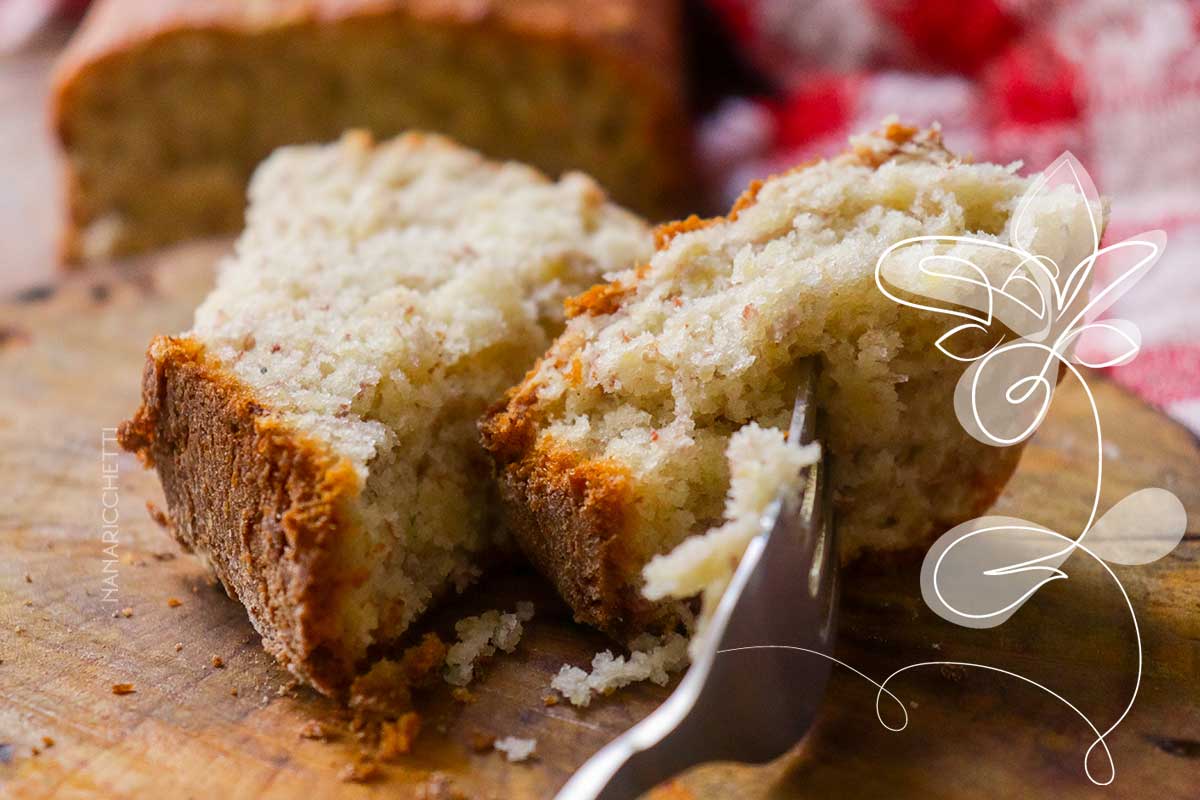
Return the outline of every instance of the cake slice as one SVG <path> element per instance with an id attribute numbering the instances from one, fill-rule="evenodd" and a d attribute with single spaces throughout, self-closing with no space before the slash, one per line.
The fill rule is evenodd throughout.
<path id="1" fill-rule="evenodd" d="M 618 201 L 659 220 L 673 217 L 687 197 L 689 150 L 680 58 L 678 0 L 255 0 L 98 0 L 57 66 L 52 96 L 52 121 L 64 155 L 67 211 L 62 253 L 69 261 L 126 254 L 195 236 L 238 230 L 242 223 L 246 183 L 257 164 L 278 146 L 330 141 L 351 127 L 367 129 L 381 139 L 411 129 L 443 132 L 491 157 L 524 161 L 555 175 L 576 168 L 594 176 Z"/>
<path id="2" fill-rule="evenodd" d="M 438 136 L 409 134 L 379 146 L 359 132 L 329 146 L 284 148 L 263 164 L 251 185 L 247 227 L 186 335 L 154 339 L 145 368 L 142 406 L 120 432 L 121 443 L 158 469 L 176 538 L 208 563 L 230 595 L 243 602 L 266 647 L 295 674 L 328 694 L 342 691 L 371 645 L 395 640 L 439 595 L 469 583 L 490 550 L 500 545 L 492 523 L 489 468 L 474 427 L 485 406 L 522 375 L 563 327 L 563 298 L 650 254 L 651 232 L 640 219 L 610 203 L 591 179 L 572 173 L 553 183 L 527 166 L 493 163 Z"/>
<path id="3" fill-rule="evenodd" d="M 685 221 L 660 229 L 653 259 L 567 302 L 572 319 L 537 367 L 481 421 L 482 438 L 496 465 L 505 511 L 525 552 L 555 583 L 580 620 L 622 636 L 675 619 L 668 598 L 722 583 L 705 551 L 738 538 L 739 498 L 731 498 L 730 528 L 652 569 L 654 601 L 644 596 L 643 570 L 651 560 L 722 521 L 731 470 L 725 457 L 732 437 L 750 423 L 782 434 L 793 407 L 796 360 L 817 355 L 823 363 L 817 398 L 827 417 L 822 445 L 831 456 L 842 558 L 847 560 L 868 549 L 893 550 L 916 546 L 991 505 L 1016 465 L 1020 447 L 990 447 L 968 436 L 954 415 L 954 388 L 966 365 L 941 353 L 934 345 L 956 322 L 942 314 L 906 308 L 885 296 L 875 284 L 875 263 L 889 246 L 918 235 L 960 235 L 1000 242 L 1029 180 L 1002 166 L 965 163 L 945 149 L 938 134 L 891 123 L 881 132 L 853 140 L 850 150 L 837 158 L 808 164 L 749 188 L 727 218 Z M 1087 207 L 1055 201 L 1037 209 L 1038 252 L 1071 265 L 1090 252 L 1090 235 L 1068 235 Z M 981 353 L 1005 335 L 999 324 L 972 344 L 969 331 L 955 345 Z M 766 456 L 771 448 L 757 433 L 739 449 Z M 735 546 L 722 567 L 732 573 L 740 550 Z"/>

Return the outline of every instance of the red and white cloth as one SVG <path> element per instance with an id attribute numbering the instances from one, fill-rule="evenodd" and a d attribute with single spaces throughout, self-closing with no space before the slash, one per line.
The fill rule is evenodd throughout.
<path id="1" fill-rule="evenodd" d="M 1174 0 L 777 0 L 708 0 L 747 56 L 783 89 L 782 99 L 730 99 L 701 126 L 701 147 L 719 190 L 731 200 L 748 181 L 813 156 L 838 152 L 850 133 L 874 128 L 885 115 L 896 113 L 909 123 L 941 122 L 947 144 L 955 151 L 1002 163 L 1021 160 L 1029 171 L 1043 168 L 1066 149 L 1076 154 L 1113 206 L 1106 244 L 1159 227 L 1169 235 L 1165 254 L 1149 274 L 1107 313 L 1133 322 L 1142 330 L 1142 353 L 1131 363 L 1109 370 L 1111 376 L 1200 434 L 1200 4 Z"/>

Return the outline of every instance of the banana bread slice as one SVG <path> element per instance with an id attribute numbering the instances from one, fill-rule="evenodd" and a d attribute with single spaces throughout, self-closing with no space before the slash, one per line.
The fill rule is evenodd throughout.
<path id="1" fill-rule="evenodd" d="M 489 466 L 477 439 L 476 422 L 486 405 L 520 377 L 563 327 L 563 298 L 649 255 L 652 235 L 641 220 L 610 203 L 593 181 L 575 172 L 554 183 L 525 165 L 493 163 L 438 136 L 411 134 L 378 146 L 360 132 L 329 146 L 284 148 L 263 164 L 252 181 L 247 227 L 187 334 L 153 340 L 145 367 L 142 406 L 120 432 L 121 442 L 160 473 L 176 538 L 206 561 L 231 595 L 244 603 L 267 648 L 294 673 L 328 694 L 343 689 L 370 645 L 393 640 L 444 591 L 470 583 L 487 551 L 501 545 L 492 523 Z"/>
<path id="2" fill-rule="evenodd" d="M 954 388 L 966 365 L 939 352 L 934 345 L 954 324 L 941 314 L 906 308 L 887 298 L 874 283 L 876 260 L 892 244 L 917 235 L 967 235 L 999 241 L 1028 182 L 1009 167 L 962 162 L 945 149 L 936 130 L 922 132 L 892 122 L 882 132 L 852 140 L 851 150 L 832 160 L 810 163 L 750 188 L 725 219 L 689 220 L 659 229 L 657 251 L 649 262 L 567 302 L 573 319 L 535 369 L 481 420 L 482 438 L 498 469 L 504 505 L 522 547 L 573 607 L 578 619 L 620 635 L 670 619 L 670 608 L 643 597 L 643 569 L 651 559 L 721 521 L 731 471 L 724 455 L 735 432 L 752 422 L 765 429 L 786 430 L 794 394 L 794 362 L 818 354 L 824 364 L 817 397 L 828 418 L 823 445 L 831 454 L 843 559 L 869 549 L 894 550 L 918 545 L 990 505 L 1017 464 L 1019 447 L 993 448 L 970 438 L 954 416 Z M 1047 255 L 1073 265 L 1089 252 L 1089 237 L 1054 236 L 1067 226 L 1061 217 L 1037 228 Z M 664 573 L 655 575 L 655 596 L 671 595 L 675 586 L 710 583 Z M 661 565 L 688 568 L 685 559 Z"/>
<path id="3" fill-rule="evenodd" d="M 364 128 L 383 138 L 411 129 L 443 132 L 489 156 L 528 162 L 553 175 L 577 168 L 595 177 L 618 201 L 659 220 L 674 216 L 686 198 L 689 152 L 680 58 L 678 0 L 155 0 L 99 0 L 63 56 L 54 80 L 51 115 L 65 157 L 67 216 L 62 248 L 67 261 L 124 254 L 195 236 L 240 229 L 247 182 L 255 166 L 278 146 L 330 141 L 349 128 Z"/>

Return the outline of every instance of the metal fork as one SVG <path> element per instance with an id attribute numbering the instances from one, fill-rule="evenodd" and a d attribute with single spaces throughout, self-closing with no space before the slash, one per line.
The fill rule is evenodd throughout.
<path id="1" fill-rule="evenodd" d="M 557 795 L 557 800 L 612 800 L 633 798 L 694 764 L 718 759 L 763 764 L 787 752 L 803 737 L 815 719 L 831 667 L 832 650 L 836 631 L 837 599 L 837 552 L 829 495 L 828 459 L 824 458 L 797 476 L 805 483 L 797 501 L 775 500 L 762 517 L 763 532 L 750 543 L 710 623 L 704 647 L 675 691 L 657 710 L 599 751 L 580 768 Z M 812 358 L 801 362 L 801 377 L 789 429 L 789 442 L 813 442 L 817 428 L 815 391 L 818 368 Z"/>

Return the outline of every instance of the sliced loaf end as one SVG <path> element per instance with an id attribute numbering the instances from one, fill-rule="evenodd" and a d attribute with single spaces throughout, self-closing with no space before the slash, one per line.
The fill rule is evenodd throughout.
<path id="1" fill-rule="evenodd" d="M 939 352 L 934 344 L 954 324 L 943 315 L 901 307 L 875 286 L 875 262 L 891 244 L 919 235 L 967 235 L 998 243 L 1029 181 L 1011 167 L 963 162 L 944 148 L 938 133 L 891 123 L 878 133 L 854 139 L 845 155 L 808 164 L 752 186 L 726 218 L 689 220 L 659 229 L 657 251 L 648 263 L 568 302 L 575 316 L 541 363 L 481 421 L 484 443 L 497 465 L 507 512 L 523 547 L 572 604 L 579 619 L 621 635 L 671 619 L 668 607 L 643 597 L 643 568 L 650 560 L 722 521 L 731 472 L 725 456 L 731 437 L 749 423 L 786 431 L 795 389 L 796 360 L 819 355 L 824 365 L 817 398 L 828 419 L 822 444 L 832 456 L 842 558 L 850 559 L 865 551 L 912 548 L 991 505 L 1016 465 L 1020 447 L 992 448 L 969 437 L 954 415 L 953 390 L 965 366 Z M 1045 226 L 1047 251 L 1059 263 L 1079 263 L 1081 242 L 1050 235 L 1058 226 Z"/>

